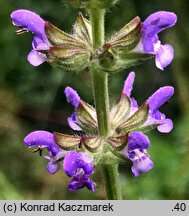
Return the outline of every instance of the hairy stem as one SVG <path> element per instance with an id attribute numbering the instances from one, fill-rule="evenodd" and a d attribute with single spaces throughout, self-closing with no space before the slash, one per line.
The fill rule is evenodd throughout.
<path id="1" fill-rule="evenodd" d="M 96 110 L 97 114 L 99 133 L 100 136 L 104 137 L 108 137 L 111 133 L 109 113 L 109 105 L 108 82 L 108 74 L 101 70 L 95 64 L 91 67 L 92 80 L 93 82 L 93 90 Z M 110 164 L 106 165 L 102 165 L 102 167 L 105 183 L 107 195 L 107 198 L 113 200 L 121 199 L 121 194 L 120 185 L 118 182 L 118 176 L 119 178 L 118 169 L 118 165 L 116 164 Z M 92 10 L 91 8 L 90 13 L 91 23 L 92 27 L 93 45 L 93 49 L 95 50 L 99 48 L 103 45 L 104 41 L 104 20 L 105 10 L 101 9 L 96 9 Z"/>
<path id="2" fill-rule="evenodd" d="M 107 197 L 112 200 L 121 200 L 122 198 L 121 194 L 121 190 L 119 182 L 118 165 L 119 164 L 112 164 L 110 165 L 103 165 L 102 169 L 103 171 L 105 183 L 106 187 Z"/>

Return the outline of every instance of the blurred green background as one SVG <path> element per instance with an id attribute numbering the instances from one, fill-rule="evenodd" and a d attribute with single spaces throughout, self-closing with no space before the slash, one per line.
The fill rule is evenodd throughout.
<path id="1" fill-rule="evenodd" d="M 72 111 L 72 107 L 67 103 L 63 92 L 65 87 L 69 85 L 76 89 L 83 99 L 93 104 L 90 76 L 83 73 L 77 74 L 56 70 L 46 63 L 36 68 L 32 67 L 26 60 L 27 55 L 31 48 L 31 34 L 15 35 L 16 28 L 11 24 L 10 13 L 14 10 L 22 8 L 32 10 L 38 13 L 47 20 L 66 31 L 70 32 L 78 11 L 67 6 L 60 0 L 0 0 L 0 7 L 0 132 L 0 199 L 105 199 L 105 194 L 101 170 L 97 168 L 93 177 L 97 184 L 97 190 L 94 194 L 86 189 L 75 192 L 69 192 L 66 187 L 70 179 L 61 171 L 54 175 L 46 173 L 46 160 L 39 157 L 23 145 L 23 139 L 29 132 L 40 129 L 68 133 L 74 133 L 69 128 L 66 120 Z M 130 69 L 136 71 L 136 80 L 133 92 L 134 97 L 141 103 L 158 88 L 165 85 L 174 85 L 176 94 L 162 110 L 168 116 L 174 120 L 175 126 L 173 131 L 169 134 L 161 134 L 155 131 L 148 133 L 151 142 L 150 155 L 155 164 L 154 169 L 148 173 L 137 178 L 133 177 L 131 170 L 131 162 L 120 166 L 120 181 L 124 199 L 189 199 L 189 73 L 189 59 L 188 55 L 189 47 L 189 30 L 188 26 L 189 16 L 189 5 L 187 0 L 174 1 L 170 0 L 161 1 L 157 0 L 123 0 L 108 11 L 106 18 L 106 32 L 109 37 L 138 14 L 143 21 L 149 14 L 159 10 L 166 10 L 175 12 L 178 16 L 178 22 L 175 27 L 160 34 L 162 40 L 173 45 L 175 49 L 175 58 L 172 64 L 163 72 L 156 68 L 153 60 L 146 62 L 142 65 Z M 124 80 L 129 71 L 110 76 L 110 94 L 112 103 L 118 99 Z"/>

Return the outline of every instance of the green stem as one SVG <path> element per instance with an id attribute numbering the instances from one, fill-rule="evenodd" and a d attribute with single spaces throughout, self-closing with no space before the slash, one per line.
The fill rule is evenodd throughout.
<path id="1" fill-rule="evenodd" d="M 93 89 L 95 104 L 97 115 L 98 125 L 99 131 L 99 135 L 103 137 L 107 137 L 111 135 L 111 131 L 109 113 L 109 105 L 108 82 L 108 74 L 101 70 L 95 65 L 94 64 L 91 68 L 92 79 L 93 83 Z M 113 200 L 121 199 L 121 194 L 120 185 L 118 180 L 119 176 L 118 171 L 118 164 L 110 164 L 106 165 L 102 165 L 102 167 L 105 183 L 107 195 L 107 198 Z M 95 50 L 101 47 L 104 43 L 104 20 L 105 10 L 101 9 L 96 9 L 92 10 L 91 8 L 90 13 L 91 23 L 92 27 L 93 45 L 93 49 Z"/>
<path id="2" fill-rule="evenodd" d="M 108 75 L 102 71 L 99 71 L 99 69 L 93 68 L 91 68 L 93 84 L 93 94 L 94 92 L 95 105 L 97 114 L 99 133 L 99 135 L 107 138 L 110 133 L 109 111 L 109 105 L 108 86 Z"/>
<path id="3" fill-rule="evenodd" d="M 121 194 L 121 190 L 119 180 L 118 168 L 118 164 L 111 164 L 109 165 L 103 165 L 102 169 L 103 171 L 104 178 L 106 187 L 107 197 L 112 200 L 121 200 L 122 198 Z"/>
<path id="4" fill-rule="evenodd" d="M 101 47 L 104 43 L 104 35 L 105 37 L 104 30 L 104 22 L 105 10 L 103 9 L 91 9 L 90 12 L 90 17 L 92 28 L 93 47 L 95 49 L 97 49 Z"/>

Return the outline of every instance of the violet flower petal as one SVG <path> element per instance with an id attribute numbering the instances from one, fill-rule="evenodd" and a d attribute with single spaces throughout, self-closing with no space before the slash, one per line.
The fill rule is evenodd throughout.
<path id="1" fill-rule="evenodd" d="M 71 116 L 67 118 L 67 120 L 69 125 L 73 130 L 82 131 L 82 130 L 77 124 L 77 117 L 75 112 L 73 112 Z"/>
<path id="2" fill-rule="evenodd" d="M 133 161 L 132 171 L 134 175 L 135 176 L 137 177 L 138 176 L 142 173 L 145 173 L 152 169 L 154 165 L 153 161 L 147 156 L 142 159 L 137 160 Z"/>
<path id="3" fill-rule="evenodd" d="M 127 95 L 129 97 L 130 97 L 133 87 L 134 80 L 135 78 L 135 73 L 134 72 L 130 72 L 128 76 L 125 81 L 123 89 L 123 93 Z"/>
<path id="4" fill-rule="evenodd" d="M 174 88 L 171 86 L 164 86 L 166 87 L 162 87 L 157 90 L 147 101 L 148 101 L 151 113 L 154 114 L 158 109 L 160 107 L 167 101 L 168 101 L 170 97 L 174 94 Z"/>
<path id="5" fill-rule="evenodd" d="M 166 120 L 162 120 L 161 123 L 157 128 L 159 132 L 164 133 L 169 133 L 173 128 L 173 123 L 171 119 L 164 119 Z"/>
<path id="6" fill-rule="evenodd" d="M 49 49 L 49 45 L 46 41 L 44 42 L 40 37 L 36 36 L 33 37 L 32 45 L 33 49 L 41 51 L 39 50 L 48 50 Z"/>
<path id="7" fill-rule="evenodd" d="M 27 145 L 29 147 L 40 146 L 38 147 L 46 148 L 51 152 L 53 156 L 57 154 L 59 150 L 59 149 L 56 143 L 55 144 L 54 135 L 51 133 L 46 131 L 38 130 L 40 131 L 36 131 L 32 132 L 25 137 L 24 140 L 25 145 Z"/>
<path id="8" fill-rule="evenodd" d="M 75 108 L 77 108 L 80 102 L 80 98 L 76 91 L 70 87 L 66 87 L 64 92 L 67 98 L 68 102 L 72 104 Z"/>
<path id="9" fill-rule="evenodd" d="M 93 181 L 89 178 L 87 179 L 89 180 L 85 181 L 85 186 L 90 190 L 93 192 L 95 192 L 96 188 L 95 190 L 95 185 Z"/>
<path id="10" fill-rule="evenodd" d="M 147 120 L 143 125 L 142 127 L 147 127 L 151 126 L 156 125 L 157 128 L 159 132 L 164 133 L 169 133 L 173 128 L 173 123 L 171 119 L 167 119 L 164 114 L 163 114 L 158 111 L 155 113 L 155 115 L 149 115 L 148 119 Z M 159 112 L 161 114 L 160 118 L 156 119 L 156 115 L 157 112 Z"/>
<path id="11" fill-rule="evenodd" d="M 130 134 L 128 138 L 128 149 L 126 150 L 131 151 L 137 149 L 148 149 L 150 146 L 150 142 L 147 136 L 141 132 L 134 132 L 130 133 Z"/>
<path id="12" fill-rule="evenodd" d="M 88 174 L 89 175 L 93 172 L 94 168 L 93 161 L 90 156 L 82 152 L 71 151 L 67 153 L 64 159 L 64 161 L 63 165 L 65 173 L 69 176 L 71 176 L 75 174 L 78 168 L 82 168 L 84 172 L 84 174 Z"/>
<path id="13" fill-rule="evenodd" d="M 78 161 L 79 167 L 83 169 L 85 173 L 85 174 L 90 175 L 94 170 L 94 166 L 92 158 L 88 155 L 82 152 L 79 152 L 77 158 L 78 156 Z"/>
<path id="14" fill-rule="evenodd" d="M 139 107 L 137 101 L 132 97 L 131 99 L 130 97 L 131 104 L 133 108 L 138 108 Z"/>
<path id="15" fill-rule="evenodd" d="M 50 161 L 47 165 L 46 167 L 47 171 L 51 174 L 55 174 L 57 171 L 58 173 L 58 171 L 60 167 L 60 166 L 58 162 L 54 162 Z"/>
<path id="16" fill-rule="evenodd" d="M 40 16 L 33 12 L 28 10 L 26 10 L 20 9 L 22 10 L 18 10 L 14 11 L 11 15 L 11 18 L 14 24 L 19 27 L 25 30 L 30 31 L 34 34 L 33 40 L 32 43 L 33 50 L 30 52 L 27 59 L 28 59 L 29 63 L 33 65 L 34 66 L 38 66 L 44 62 L 47 61 L 47 57 L 46 54 L 42 53 L 39 52 L 42 50 L 48 50 L 51 45 L 49 42 L 45 32 L 45 22 Z"/>
<path id="17" fill-rule="evenodd" d="M 11 14 L 11 18 L 13 22 L 15 25 L 28 31 L 30 31 L 44 39 L 46 39 L 45 30 L 45 22 L 40 16 L 33 12 L 28 10 L 20 9 L 15 11 Z"/>
<path id="18" fill-rule="evenodd" d="M 32 65 L 34 66 L 38 66 L 44 62 L 47 61 L 47 56 L 44 54 L 34 50 L 32 50 L 29 54 L 27 58 L 28 62 Z"/>
<path id="19" fill-rule="evenodd" d="M 88 177 L 82 176 L 80 178 L 76 177 L 73 177 L 73 178 L 70 182 L 68 186 L 68 189 L 71 191 L 75 191 L 83 188 L 86 187 L 90 190 L 94 192 L 95 190 L 95 186 L 94 182 Z"/>
<path id="20" fill-rule="evenodd" d="M 71 151 L 67 153 L 64 158 L 63 164 L 63 168 L 66 174 L 70 177 L 74 175 L 79 167 L 78 160 L 78 156 L 77 158 L 78 153 L 75 151 Z"/>
<path id="21" fill-rule="evenodd" d="M 160 46 L 155 58 L 156 66 L 158 68 L 162 70 L 168 66 L 172 61 L 174 57 L 174 50 L 172 46 L 168 44 L 164 45 L 160 45 Z"/>
<path id="22" fill-rule="evenodd" d="M 154 52 L 153 39 L 153 37 L 157 35 L 161 31 L 171 27 L 174 26 L 177 20 L 177 16 L 174 13 L 165 11 L 161 11 L 154 13 L 148 17 L 146 19 L 143 23 L 142 33 L 143 37 L 142 40 L 145 52 Z"/>

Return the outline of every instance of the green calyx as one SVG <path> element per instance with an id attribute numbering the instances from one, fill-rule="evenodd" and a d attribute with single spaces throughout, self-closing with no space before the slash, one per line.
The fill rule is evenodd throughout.
<path id="1" fill-rule="evenodd" d="M 143 61 L 149 58 L 153 57 L 153 55 L 149 54 L 133 52 L 134 48 L 138 45 L 141 39 L 141 35 L 142 23 L 139 17 L 135 17 L 134 19 L 127 24 L 119 31 L 108 40 L 99 51 L 99 64 L 101 69 L 107 72 L 114 73 L 121 71 L 135 65 L 139 64 Z"/>
<path id="2" fill-rule="evenodd" d="M 82 135 L 70 135 L 58 133 L 54 133 L 55 140 L 59 147 L 65 150 L 75 150 L 80 151 L 80 150 L 88 152 L 90 154 L 94 154 L 94 158 L 96 158 L 96 163 L 102 163 L 108 164 L 121 162 L 123 159 L 123 149 L 127 146 L 129 134 L 133 131 L 140 131 L 150 129 L 148 126 L 145 126 L 145 123 L 148 118 L 149 114 L 149 106 L 147 102 L 138 108 L 137 107 L 134 111 L 130 99 L 124 92 L 122 94 L 117 104 L 111 109 L 110 114 L 110 134 L 106 137 L 98 135 L 98 127 L 97 120 L 96 111 L 93 107 L 81 100 L 79 105 L 75 111 L 77 117 L 77 121 L 76 123 L 83 131 Z"/>
<path id="3" fill-rule="evenodd" d="M 47 54 L 49 63 L 50 63 L 56 67 L 59 67 L 68 71 L 74 71 L 79 72 L 83 70 L 89 66 L 90 62 L 90 57 L 92 49 L 91 27 L 89 21 L 85 19 L 81 13 L 79 13 L 77 17 L 76 22 L 73 29 L 73 34 L 69 34 L 59 29 L 50 23 L 46 21 L 45 29 L 48 39 L 52 45 L 49 50 Z"/>
<path id="4" fill-rule="evenodd" d="M 135 17 L 132 21 L 127 24 L 119 31 L 103 44 L 100 48 L 96 49 L 94 48 L 94 44 L 91 24 L 79 11 L 76 21 L 74 25 L 72 34 L 65 33 L 65 32 L 59 29 L 50 23 L 46 21 L 45 29 L 48 39 L 52 46 L 51 46 L 49 50 L 44 52 L 48 58 L 48 62 L 52 64 L 53 66 L 61 68 L 67 71 L 74 71 L 79 72 L 84 70 L 95 66 L 95 68 L 104 72 L 113 73 L 119 72 L 125 69 L 140 63 L 154 56 L 151 54 L 137 52 L 135 49 L 141 40 L 141 32 L 142 24 L 139 17 Z"/>

